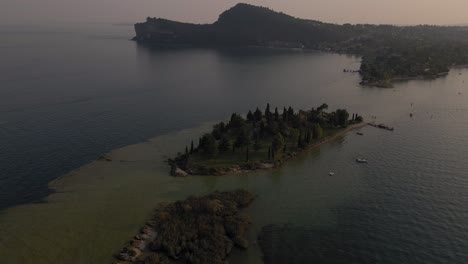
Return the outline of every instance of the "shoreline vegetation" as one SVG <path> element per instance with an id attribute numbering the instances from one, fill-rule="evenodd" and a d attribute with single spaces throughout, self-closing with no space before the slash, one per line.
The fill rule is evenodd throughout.
<path id="1" fill-rule="evenodd" d="M 296 111 L 290 106 L 287 110 L 284 106 L 281 115 L 277 107 L 273 112 L 269 104 L 263 112 L 258 107 L 254 112 L 249 111 L 245 118 L 235 113 L 231 115 L 229 122 L 221 122 L 213 126 L 213 130 L 199 138 L 197 147 L 192 139 L 191 145 L 186 147 L 184 152 L 179 152 L 176 157 L 167 160 L 171 167 L 171 176 L 184 177 L 194 175 L 222 175 L 243 173 L 258 170 L 266 170 L 280 167 L 286 161 L 309 149 L 314 148 L 331 141 L 351 130 L 363 127 L 367 125 L 359 114 L 352 114 L 351 118 L 346 109 L 339 109 L 333 112 L 325 112 L 329 105 L 325 104 L 307 111 L 300 110 Z"/>
<path id="2" fill-rule="evenodd" d="M 246 238 L 246 232 L 251 223 L 250 217 L 241 213 L 242 209 L 247 207 L 255 200 L 255 195 L 245 190 L 240 189 L 235 191 L 225 192 L 217 192 L 204 196 L 197 197 L 193 196 L 181 201 L 160 204 L 153 216 L 141 230 L 116 257 L 115 264 L 141 263 L 146 264 L 163 264 L 179 261 L 186 263 L 222 264 L 228 263 L 227 258 L 234 247 L 246 249 L 250 246 Z"/>
<path id="3" fill-rule="evenodd" d="M 359 24 L 335 24 L 297 18 L 267 8 L 241 3 L 222 13 L 216 22 L 209 24 L 196 24 L 184 23 L 158 18 L 147 18 L 146 22 L 134 24 L 136 35 L 134 40 L 141 44 L 158 45 L 205 47 L 255 47 L 316 50 L 335 53 L 356 55 L 362 58 L 360 69 L 353 70 L 361 75 L 361 85 L 383 87 L 392 87 L 392 82 L 415 79 L 432 79 L 442 77 L 453 67 L 460 67 L 468 64 L 468 26 L 434 26 L 428 25 L 406 26 Z"/>

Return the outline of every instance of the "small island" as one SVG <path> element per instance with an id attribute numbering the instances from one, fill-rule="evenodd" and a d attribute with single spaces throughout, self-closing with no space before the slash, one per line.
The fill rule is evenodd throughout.
<path id="1" fill-rule="evenodd" d="M 202 197 L 190 197 L 185 200 L 161 205 L 155 210 L 154 216 L 134 239 L 116 256 L 119 264 L 131 263 L 160 264 L 176 262 L 182 263 L 224 264 L 228 263 L 226 259 L 233 248 L 248 249 L 249 243 L 245 237 L 247 229 L 252 222 L 249 217 L 241 213 L 242 208 L 249 206 L 253 201 L 255 197 L 252 193 L 242 189 L 228 192 L 216 192 Z"/>
<path id="2" fill-rule="evenodd" d="M 219 175 L 232 174 L 264 169 L 270 169 L 278 167 L 286 161 L 301 152 L 312 147 L 325 143 L 349 131 L 366 125 L 360 115 L 356 114 L 350 115 L 347 110 L 341 109 L 331 112 L 326 112 L 329 105 L 325 104 L 307 111 L 302 110 L 296 111 L 291 107 L 282 109 L 281 114 L 279 108 L 271 109 L 269 103 L 263 112 L 258 108 L 254 111 L 249 111 L 245 118 L 237 113 L 232 114 L 228 123 L 222 122 L 215 124 L 212 131 L 199 138 L 196 147 L 194 141 L 174 158 L 168 160 L 171 167 L 171 175 L 176 176 L 203 175 Z"/>

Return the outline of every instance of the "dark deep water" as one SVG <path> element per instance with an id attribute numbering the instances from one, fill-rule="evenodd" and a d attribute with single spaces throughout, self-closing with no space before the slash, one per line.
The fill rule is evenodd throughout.
<path id="1" fill-rule="evenodd" d="M 412 81 L 399 84 L 393 89 L 359 87 L 359 76 L 342 72 L 343 68 L 359 68 L 359 58 L 314 52 L 259 50 L 157 49 L 140 46 L 128 40 L 133 34 L 131 26 L 86 25 L 79 27 L 0 27 L 0 208 L 38 201 L 46 195 L 49 181 L 93 160 L 112 149 L 145 140 L 151 137 L 195 126 L 202 122 L 222 119 L 235 111 L 242 113 L 269 102 L 273 105 L 306 108 L 327 102 L 331 108 L 345 107 L 368 118 L 372 115 L 396 128 L 394 133 L 365 127 L 365 137 L 349 135 L 342 141 L 331 144 L 268 175 L 260 176 L 251 186 L 261 194 L 251 211 L 256 213 L 255 231 L 268 224 L 276 224 L 269 229 L 273 263 L 358 263 L 468 263 L 468 166 L 465 160 L 468 155 L 468 115 L 468 69 L 453 69 L 447 78 L 430 81 Z M 363 166 L 355 164 L 356 155 L 370 159 L 370 164 Z M 327 177 L 329 171 L 335 171 L 337 177 Z"/>

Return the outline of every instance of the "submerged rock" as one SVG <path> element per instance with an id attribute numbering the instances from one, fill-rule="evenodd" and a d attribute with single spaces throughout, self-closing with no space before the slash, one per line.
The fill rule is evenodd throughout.
<path id="1" fill-rule="evenodd" d="M 178 177 L 185 177 L 189 176 L 189 173 L 188 173 L 183 170 L 179 168 L 176 168 L 173 173 L 173 176 Z"/>

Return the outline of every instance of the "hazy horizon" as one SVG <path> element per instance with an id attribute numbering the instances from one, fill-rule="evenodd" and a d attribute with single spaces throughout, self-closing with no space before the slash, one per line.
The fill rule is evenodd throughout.
<path id="1" fill-rule="evenodd" d="M 333 0 L 291 0 L 286 2 L 278 0 L 232 1 L 198 0 L 139 0 L 132 2 L 128 0 L 83 0 L 79 1 L 65 0 L 3 0 L 0 6 L 0 24 L 63 23 L 87 22 L 92 23 L 132 23 L 142 21 L 149 16 L 195 23 L 211 23 L 217 20 L 220 13 L 238 3 L 246 3 L 264 6 L 297 17 L 335 23 L 401 24 L 426 24 L 449 25 L 464 24 L 468 23 L 466 12 L 468 8 L 468 1 L 460 0 L 448 0 L 443 3 L 438 0 L 413 0 L 409 3 L 403 0 L 394 0 L 390 2 L 386 2 L 371 0 L 355 0 L 351 1 Z"/>

